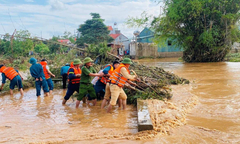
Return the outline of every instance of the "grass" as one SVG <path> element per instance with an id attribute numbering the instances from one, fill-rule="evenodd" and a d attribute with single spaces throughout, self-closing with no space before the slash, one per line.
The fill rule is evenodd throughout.
<path id="1" fill-rule="evenodd" d="M 225 56 L 225 61 L 234 62 L 240 62 L 240 53 L 230 53 Z"/>

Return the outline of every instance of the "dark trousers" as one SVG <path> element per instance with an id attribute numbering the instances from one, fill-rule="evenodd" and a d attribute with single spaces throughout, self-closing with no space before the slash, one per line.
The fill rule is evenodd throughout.
<path id="1" fill-rule="evenodd" d="M 62 76 L 63 88 L 64 89 L 66 89 L 67 77 L 68 75 L 67 74 L 63 74 Z"/>

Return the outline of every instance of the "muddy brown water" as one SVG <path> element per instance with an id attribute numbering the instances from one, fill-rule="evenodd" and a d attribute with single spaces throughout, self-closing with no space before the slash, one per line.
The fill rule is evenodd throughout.
<path id="1" fill-rule="evenodd" d="M 12 96 L 8 95 L 0 96 L 0 143 L 91 143 L 240 143 L 240 111 L 239 107 L 240 103 L 240 96 L 239 92 L 240 80 L 240 63 L 220 62 L 222 63 L 200 63 L 188 64 L 180 62 L 176 59 L 166 59 L 154 60 L 139 60 L 139 62 L 150 66 L 159 66 L 180 76 L 189 79 L 191 83 L 186 89 L 194 95 L 198 96 L 199 103 L 187 114 L 187 124 L 173 129 L 168 136 L 160 134 L 151 139 L 137 141 L 129 138 L 129 136 L 134 135 L 137 131 L 137 113 L 135 107 L 128 105 L 127 110 L 123 111 L 115 107 L 111 114 L 106 114 L 105 110 L 100 110 L 100 101 L 96 107 L 81 105 L 79 109 L 75 109 L 75 103 L 71 98 L 68 102 L 66 106 L 62 106 L 61 102 L 66 91 L 60 90 L 55 90 L 53 96 L 36 98 L 35 93 L 35 89 L 31 89 L 25 90 L 25 94 L 22 98 L 17 92 Z"/>

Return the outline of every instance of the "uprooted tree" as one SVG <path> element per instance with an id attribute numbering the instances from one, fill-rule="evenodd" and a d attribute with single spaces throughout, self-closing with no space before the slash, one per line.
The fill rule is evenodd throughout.
<path id="1" fill-rule="evenodd" d="M 229 52 L 233 43 L 234 42 L 238 41 L 240 36 L 239 27 L 237 26 L 240 16 L 239 9 L 240 11 L 240 0 L 192 0 L 188 1 L 184 0 L 164 0 L 163 5 L 164 14 L 158 17 L 149 16 L 143 13 L 141 18 L 128 18 L 127 24 L 131 25 L 140 26 L 146 26 L 146 22 L 150 24 L 148 26 L 152 28 L 155 32 L 155 39 L 157 43 L 163 42 L 170 38 L 174 44 L 182 47 L 184 51 L 183 54 L 183 59 L 187 62 L 213 62 L 222 61 L 227 53 Z"/>

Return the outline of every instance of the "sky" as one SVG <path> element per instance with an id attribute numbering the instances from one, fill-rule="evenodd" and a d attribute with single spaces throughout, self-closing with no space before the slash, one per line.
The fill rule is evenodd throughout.
<path id="1" fill-rule="evenodd" d="M 90 13 L 99 13 L 103 19 L 105 19 L 104 23 L 108 26 L 113 26 L 114 22 L 118 23 L 117 24 L 117 28 L 126 36 L 130 38 L 133 37 L 133 33 L 136 29 L 140 31 L 144 28 L 130 28 L 125 25 L 125 23 L 128 17 L 140 17 L 141 13 L 145 11 L 150 14 L 157 16 L 160 12 L 160 6 L 153 0 L 0 0 L 0 34 L 10 33 L 11 35 L 15 30 L 29 30 L 32 36 L 36 36 L 46 38 L 51 38 L 54 34 L 54 36 L 63 35 L 64 31 L 68 31 L 72 33 L 76 32 L 80 24 L 83 24 L 87 19 L 91 19 Z"/>

